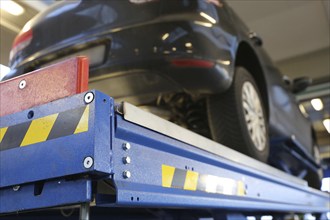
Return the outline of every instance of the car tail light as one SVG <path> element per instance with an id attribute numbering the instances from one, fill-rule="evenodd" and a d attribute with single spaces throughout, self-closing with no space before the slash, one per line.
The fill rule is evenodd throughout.
<path id="1" fill-rule="evenodd" d="M 171 63 L 173 66 L 180 67 L 190 67 L 195 68 L 193 67 L 202 68 L 213 68 L 215 64 L 214 62 L 209 61 L 205 60 L 189 59 L 174 59 L 176 60 L 172 60 Z"/>
<path id="2" fill-rule="evenodd" d="M 10 52 L 10 61 L 17 53 L 17 52 L 22 50 L 29 45 L 32 39 L 33 35 L 32 29 L 29 29 L 29 30 L 21 32 L 19 35 L 17 35 L 13 43 L 12 48 Z"/>

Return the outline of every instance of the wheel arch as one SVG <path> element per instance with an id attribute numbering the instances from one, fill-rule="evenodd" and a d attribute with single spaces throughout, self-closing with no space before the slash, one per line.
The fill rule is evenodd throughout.
<path id="1" fill-rule="evenodd" d="M 267 85 L 263 70 L 260 62 L 253 48 L 246 42 L 242 41 L 239 45 L 236 54 L 235 67 L 240 66 L 246 68 L 250 73 L 254 79 L 257 85 L 259 90 L 262 97 L 261 97 L 265 105 L 267 117 L 268 120 L 269 118 L 269 101 L 268 94 Z"/>

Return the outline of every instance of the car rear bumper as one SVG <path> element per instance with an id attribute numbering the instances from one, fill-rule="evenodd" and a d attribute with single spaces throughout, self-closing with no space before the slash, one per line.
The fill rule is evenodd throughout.
<path id="1" fill-rule="evenodd" d="M 91 79 L 105 78 L 114 79 L 124 78 L 125 83 L 129 85 L 140 83 L 137 78 L 131 76 L 137 73 L 141 78 L 155 78 L 151 81 L 160 83 L 142 83 L 142 87 L 148 92 L 163 92 L 169 90 L 181 90 L 203 94 L 217 93 L 222 92 L 230 86 L 233 78 L 234 60 L 236 39 L 225 33 L 218 27 L 205 27 L 188 21 L 182 22 L 176 22 L 151 24 L 139 27 L 130 28 L 103 36 L 111 38 L 111 45 L 105 61 L 102 65 L 91 68 Z M 138 94 L 141 91 L 131 91 Z M 185 63 L 179 62 L 181 61 L 188 61 Z"/>
<path id="2" fill-rule="evenodd" d="M 163 92 L 177 90 L 206 94 L 222 92 L 230 86 L 233 76 L 233 67 L 235 51 L 236 38 L 225 32 L 219 26 L 206 27 L 191 21 L 180 21 L 176 22 L 166 22 L 154 23 L 128 28 L 121 30 L 97 31 L 81 38 L 68 39 L 65 43 L 61 42 L 37 53 L 25 59 L 20 66 L 12 71 L 17 75 L 54 62 L 65 57 L 75 55 L 84 55 L 83 51 L 102 45 L 106 47 L 102 55 L 103 59 L 90 67 L 90 78 L 94 88 L 99 89 L 95 82 L 101 79 L 109 79 L 109 90 L 114 90 L 110 79 L 128 90 L 133 94 L 142 93 Z M 177 65 L 178 61 L 190 61 L 194 65 Z M 139 82 L 142 78 L 148 78 L 157 83 Z M 140 84 L 143 89 L 134 89 L 133 84 Z M 104 90 L 105 92 L 115 97 L 118 95 Z M 208 63 L 210 65 L 197 65 L 201 62 Z M 119 92 L 118 96 L 129 95 Z M 137 78 L 132 76 L 137 74 Z"/>

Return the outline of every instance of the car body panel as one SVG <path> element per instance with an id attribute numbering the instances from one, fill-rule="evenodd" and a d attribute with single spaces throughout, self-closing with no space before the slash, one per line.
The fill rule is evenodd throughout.
<path id="1" fill-rule="evenodd" d="M 98 89 L 120 100 L 125 98 L 139 104 L 144 102 L 158 94 L 173 91 L 178 92 L 182 91 L 206 95 L 224 92 L 229 88 L 233 80 L 237 53 L 242 42 L 252 49 L 263 72 L 262 81 L 266 89 L 260 91 L 265 98 L 267 106 L 271 140 L 290 140 L 294 137 L 295 146 L 304 156 L 314 160 L 311 155 L 313 142 L 311 126 L 308 120 L 301 114 L 294 97 L 284 83 L 282 77 L 262 47 L 255 44 L 249 37 L 250 31 L 224 1 L 196 0 L 192 1 L 178 0 L 169 1 L 163 0 L 143 1 L 125 0 L 99 1 L 82 1 L 63 1 L 38 15 L 27 25 L 25 29 L 31 28 L 34 37 L 28 46 L 14 55 L 10 62 L 12 70 L 7 78 L 19 75 L 71 55 L 101 45 L 105 47 L 100 64 L 90 66 L 90 87 Z M 196 66 L 175 66 L 175 61 L 183 59 L 196 62 L 202 61 L 211 63 L 212 67 Z M 274 147 L 278 147 L 278 142 L 274 141 Z"/>

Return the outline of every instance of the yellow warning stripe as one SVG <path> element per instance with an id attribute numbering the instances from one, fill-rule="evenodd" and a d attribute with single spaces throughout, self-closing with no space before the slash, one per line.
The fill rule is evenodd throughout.
<path id="1" fill-rule="evenodd" d="M 89 105 L 87 106 L 86 107 L 82 116 L 74 132 L 74 134 L 76 134 L 88 131 L 89 114 Z"/>
<path id="2" fill-rule="evenodd" d="M 210 193 L 214 193 L 227 195 L 244 196 L 246 195 L 245 185 L 243 181 L 239 180 L 238 181 L 230 178 L 224 177 L 220 177 L 212 175 L 201 174 L 197 172 L 193 171 L 175 168 L 175 167 L 162 164 L 162 186 L 168 188 L 173 188 L 194 191 L 201 191 Z"/>
<path id="3" fill-rule="evenodd" d="M 171 187 L 172 182 L 174 174 L 175 168 L 170 166 L 164 165 L 162 165 L 162 186 L 165 187 L 169 187 L 167 188 Z"/>
<path id="4" fill-rule="evenodd" d="M 55 122 L 58 116 L 58 112 L 57 114 L 50 115 L 42 118 L 37 119 L 32 121 L 21 144 L 21 146 L 26 146 L 32 144 L 41 142 L 46 141 Z"/>
<path id="5" fill-rule="evenodd" d="M 190 190 L 194 191 L 197 190 L 198 179 L 199 175 L 197 172 L 189 171 L 188 169 L 186 176 L 184 185 L 184 189 L 186 190 Z"/>
<path id="6" fill-rule="evenodd" d="M 80 133 L 88 131 L 90 107 L 89 105 L 54 114 L 17 124 L 7 127 L 0 128 L 0 150 L 5 150 L 17 147 L 22 147 L 66 136 Z"/>
<path id="7" fill-rule="evenodd" d="M 246 193 L 245 186 L 244 182 L 240 181 L 238 181 L 237 184 L 237 195 L 242 196 L 244 196 Z"/>
<path id="8" fill-rule="evenodd" d="M 0 131 L 0 142 L 2 142 L 4 136 L 8 128 L 9 127 L 3 127 L 5 128 L 1 128 Z"/>

